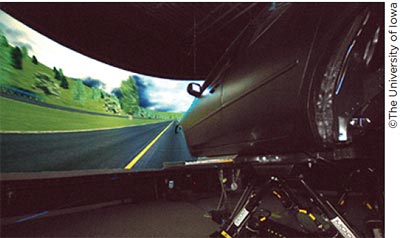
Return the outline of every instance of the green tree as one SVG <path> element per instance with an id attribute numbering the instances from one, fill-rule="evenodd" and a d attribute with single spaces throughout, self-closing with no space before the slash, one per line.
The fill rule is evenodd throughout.
<path id="1" fill-rule="evenodd" d="M 82 104 L 84 104 L 86 100 L 86 96 L 85 87 L 82 81 L 83 80 L 78 79 L 75 83 L 73 88 L 72 89 L 73 100 L 80 102 Z"/>
<path id="2" fill-rule="evenodd" d="M 22 46 L 21 48 L 22 56 L 23 58 L 28 56 L 28 50 L 26 46 Z"/>
<path id="3" fill-rule="evenodd" d="M 11 64 L 14 68 L 18 69 L 22 69 L 22 53 L 19 47 L 17 46 L 13 48 L 12 47 L 10 54 L 11 52 Z"/>
<path id="4" fill-rule="evenodd" d="M 63 74 L 61 67 L 59 70 L 55 67 L 53 67 L 54 77 L 56 79 L 60 81 L 62 80 Z"/>
<path id="5" fill-rule="evenodd" d="M 8 47 L 9 45 L 8 41 L 3 31 L 0 29 L 0 46 Z"/>
<path id="6" fill-rule="evenodd" d="M 59 73 L 56 67 L 53 67 L 54 77 L 55 79 L 59 80 Z"/>
<path id="7" fill-rule="evenodd" d="M 97 100 L 101 98 L 101 90 L 97 88 L 91 88 L 91 98 L 94 100 L 99 101 Z"/>
<path id="8" fill-rule="evenodd" d="M 63 73 L 62 68 L 58 69 L 55 67 L 53 67 L 54 77 L 56 79 L 59 81 L 61 81 L 60 84 L 61 87 L 65 89 L 68 89 L 69 88 L 69 84 L 66 78 Z"/>
<path id="9" fill-rule="evenodd" d="M 0 35 L 0 45 L 3 46 L 8 47 L 9 46 L 7 38 L 3 35 Z"/>
<path id="10" fill-rule="evenodd" d="M 33 55 L 32 59 L 32 63 L 36 65 L 38 64 L 38 61 L 35 55 Z"/>
<path id="11" fill-rule="evenodd" d="M 102 90 L 100 92 L 101 95 L 100 96 L 101 99 L 105 99 L 107 97 L 107 93 Z"/>
<path id="12" fill-rule="evenodd" d="M 60 85 L 62 88 L 67 89 L 69 88 L 69 84 L 65 76 L 63 75 L 62 74 Z"/>
<path id="13" fill-rule="evenodd" d="M 120 90 L 122 96 L 120 100 L 121 101 L 122 109 L 128 114 L 132 115 L 139 111 L 140 107 L 139 106 L 138 87 L 133 79 L 129 78 L 130 79 L 121 82 Z"/>
<path id="14" fill-rule="evenodd" d="M 58 76 L 60 77 L 57 79 L 61 81 L 63 77 L 64 78 L 65 77 L 63 73 L 63 71 L 61 68 L 58 70 L 59 74 Z"/>

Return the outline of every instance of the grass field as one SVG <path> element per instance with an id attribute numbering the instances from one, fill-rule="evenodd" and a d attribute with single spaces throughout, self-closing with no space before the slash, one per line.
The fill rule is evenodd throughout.
<path id="1" fill-rule="evenodd" d="M 131 119 L 92 115 L 65 111 L 47 108 L 0 97 L 0 132 L 9 131 L 54 131 L 77 130 L 95 129 L 106 128 L 121 127 L 153 123 L 159 122 L 163 120 L 137 119 Z"/>
<path id="2" fill-rule="evenodd" d="M 39 63 L 35 65 L 32 61 L 32 57 L 25 55 L 22 60 L 23 69 L 15 69 L 11 64 L 11 59 L 10 52 L 13 46 L 0 42 L 0 85 L 10 86 L 19 89 L 33 93 L 41 99 L 45 103 L 63 106 L 65 107 L 100 113 L 113 114 L 112 112 L 107 112 L 104 107 L 105 103 L 105 99 L 96 97 L 92 88 L 84 86 L 85 101 L 77 101 L 73 96 L 73 90 L 78 81 L 66 76 L 66 79 L 69 85 L 69 89 L 60 88 L 59 96 L 49 95 L 45 94 L 42 89 L 34 88 L 36 73 L 47 74 L 50 78 L 54 78 L 55 74 L 53 67 L 60 69 L 63 65 L 45 65 L 40 62 L 41 58 L 38 58 Z M 144 118 L 163 118 L 164 120 L 175 119 L 180 119 L 184 113 L 161 112 L 142 109 L 145 113 Z M 120 111 L 120 115 L 127 115 L 124 111 Z M 0 37 L 3 37 L 1 30 L 0 32 Z M 61 82 L 57 81 L 55 82 L 58 84 Z"/>
<path id="3" fill-rule="evenodd" d="M 15 69 L 6 62 L 5 55 L 10 48 L 3 47 L 0 50 L 0 62 L 2 65 L 0 73 L 3 72 L 3 76 L 0 81 L 1 83 L 33 92 L 40 97 L 47 103 L 78 109 L 96 112 L 107 113 L 103 108 L 104 100 L 101 99 L 95 100 L 90 97 L 92 92 L 89 87 L 84 87 L 87 97 L 85 104 L 73 100 L 72 89 L 76 82 L 68 77 L 67 78 L 69 85 L 69 90 L 60 87 L 60 97 L 46 95 L 41 89 L 33 89 L 32 86 L 35 81 L 35 74 L 39 72 L 44 73 L 50 76 L 54 75 L 53 70 L 40 63 L 36 65 L 32 63 L 30 57 L 23 57 L 23 70 L 19 70 Z"/>

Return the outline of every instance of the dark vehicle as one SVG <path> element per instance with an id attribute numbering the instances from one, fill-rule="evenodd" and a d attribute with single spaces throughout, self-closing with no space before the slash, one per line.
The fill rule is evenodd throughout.
<path id="1" fill-rule="evenodd" d="M 194 92 L 193 85 L 189 85 L 188 91 L 197 98 L 181 123 L 192 153 L 197 156 L 237 155 L 260 155 L 301 151 L 317 151 L 349 144 L 360 139 L 369 130 L 377 129 L 382 126 L 383 94 L 383 24 L 382 6 L 371 4 L 297 4 L 281 3 L 272 8 L 266 8 L 243 30 L 198 91 Z"/>
<path id="2" fill-rule="evenodd" d="M 300 4 L 280 3 L 264 10 L 241 32 L 209 75 L 203 85 L 190 84 L 187 91 L 197 98 L 181 122 L 188 144 L 193 155 L 210 157 L 231 155 L 238 161 L 251 161 L 264 164 L 270 175 L 282 174 L 272 169 L 274 164 L 287 163 L 299 164 L 308 162 L 310 170 L 313 164 L 310 158 L 334 160 L 341 170 L 347 170 L 348 159 L 355 161 L 360 171 L 368 157 L 375 165 L 374 169 L 382 168 L 383 153 L 367 146 L 383 140 L 383 24 L 382 5 L 368 4 Z M 287 184 L 273 175 L 259 190 L 245 190 L 228 222 L 224 222 L 220 231 L 213 234 L 214 237 L 242 236 L 250 231 L 266 237 L 300 237 L 331 236 L 320 223 L 315 224 L 318 231 L 302 233 L 274 223 L 263 225 L 271 213 L 260 211 L 259 205 L 268 191 L 272 191 L 287 209 L 302 212 L 316 221 L 313 215 L 302 209 L 297 200 L 298 194 L 294 195 Z M 303 174 L 309 172 L 303 168 L 296 172 L 289 172 L 283 178 L 292 182 L 298 191 L 305 191 L 314 205 L 323 211 L 325 219 L 330 221 L 340 235 L 347 238 L 366 236 L 354 230 L 330 202 L 313 190 L 303 179 Z M 379 223 L 368 221 L 370 229 L 374 230 L 374 237 L 383 237 Z M 326 179 L 328 168 L 324 171 L 315 172 L 314 180 Z M 363 193 L 376 198 L 381 188 L 372 196 L 365 183 Z M 381 172 L 372 176 L 372 180 L 377 180 Z M 340 197 L 338 204 L 343 203 Z"/>

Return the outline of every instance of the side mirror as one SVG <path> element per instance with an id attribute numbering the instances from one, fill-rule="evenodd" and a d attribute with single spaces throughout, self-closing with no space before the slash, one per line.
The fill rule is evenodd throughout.
<path id="1" fill-rule="evenodd" d="M 197 98 L 199 98 L 201 95 L 201 88 L 200 84 L 196 83 L 190 83 L 187 88 L 187 92 L 191 95 Z"/>

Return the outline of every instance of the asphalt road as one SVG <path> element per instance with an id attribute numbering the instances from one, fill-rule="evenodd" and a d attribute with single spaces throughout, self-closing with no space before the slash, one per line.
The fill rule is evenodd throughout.
<path id="1" fill-rule="evenodd" d="M 118 129 L 84 132 L 58 133 L 28 134 L 0 134 L 0 172 L 28 172 L 61 171 L 100 169 L 124 169 L 141 151 L 143 155 L 132 168 L 132 170 L 155 169 L 163 168 L 163 162 L 191 161 L 196 160 L 190 154 L 183 133 L 175 133 L 176 120 L 172 124 L 144 154 L 142 151 L 172 122 L 166 122 Z"/>

